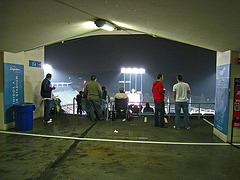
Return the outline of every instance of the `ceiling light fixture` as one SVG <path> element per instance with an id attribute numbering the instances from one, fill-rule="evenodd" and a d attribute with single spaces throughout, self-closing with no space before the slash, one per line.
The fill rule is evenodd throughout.
<path id="1" fill-rule="evenodd" d="M 94 21 L 95 25 L 99 28 L 109 31 L 113 31 L 115 28 L 115 26 L 107 21 L 102 19 L 98 19 Z"/>

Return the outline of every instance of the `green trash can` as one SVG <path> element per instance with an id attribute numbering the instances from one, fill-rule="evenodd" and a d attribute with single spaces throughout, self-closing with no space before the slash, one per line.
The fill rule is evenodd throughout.
<path id="1" fill-rule="evenodd" d="M 32 130 L 33 128 L 33 111 L 36 109 L 34 104 L 32 103 L 18 103 L 13 105 L 13 109 L 15 113 L 15 124 L 16 130 L 21 131 L 25 131 Z"/>

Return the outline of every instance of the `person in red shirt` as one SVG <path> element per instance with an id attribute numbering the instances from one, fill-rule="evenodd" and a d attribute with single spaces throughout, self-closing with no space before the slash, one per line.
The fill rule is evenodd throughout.
<path id="1" fill-rule="evenodd" d="M 152 91 L 155 105 L 154 124 L 155 125 L 153 126 L 163 128 L 167 126 L 165 126 L 164 117 L 164 111 L 165 113 L 164 107 L 165 109 L 164 98 L 165 90 L 163 85 L 162 82 L 163 78 L 163 74 L 158 74 L 157 77 L 157 81 L 154 82 L 152 87 Z M 159 117 L 159 112 L 160 114 L 160 118 Z M 159 118 L 160 120 L 160 122 L 159 123 Z"/>

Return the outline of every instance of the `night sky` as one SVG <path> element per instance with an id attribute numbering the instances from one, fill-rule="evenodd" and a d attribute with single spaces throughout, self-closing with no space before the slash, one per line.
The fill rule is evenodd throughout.
<path id="1" fill-rule="evenodd" d="M 46 47 L 45 50 L 45 62 L 51 65 L 62 74 L 70 74 L 72 73 L 85 75 L 89 76 L 88 82 L 90 79 L 91 74 L 101 74 L 98 78 L 99 83 L 106 86 L 113 91 L 110 86 L 116 88 L 116 85 L 120 79 L 116 80 L 116 77 L 120 72 L 121 67 L 139 67 L 147 69 L 143 80 L 144 85 L 143 89 L 145 93 L 151 94 L 151 88 L 152 84 L 156 79 L 156 75 L 160 73 L 164 74 L 164 79 L 163 83 L 169 94 L 172 94 L 172 87 L 175 82 L 176 84 L 176 74 L 181 73 L 184 77 L 184 81 L 189 83 L 194 96 L 204 96 L 210 99 L 214 99 L 215 89 L 216 56 L 216 52 L 209 50 L 181 43 L 159 38 L 155 38 L 147 35 L 131 35 L 109 36 L 99 36 L 87 37 L 66 42 L 54 44 Z M 55 78 L 53 73 L 53 81 L 61 81 L 62 76 L 58 75 Z"/>

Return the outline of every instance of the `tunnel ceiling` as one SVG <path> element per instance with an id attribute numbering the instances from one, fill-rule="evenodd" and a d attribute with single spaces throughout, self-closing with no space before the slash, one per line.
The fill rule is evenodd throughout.
<path id="1" fill-rule="evenodd" d="M 54 43 L 87 36 L 117 34 L 147 34 L 156 37 L 164 38 L 193 45 L 217 51 L 224 51 L 229 50 L 240 51 L 240 15 L 238 12 L 240 5 L 240 1 L 230 0 L 226 1 L 212 0 L 190 1 L 192 0 L 10 0 L 1 0 L 0 3 L 0 51 L 15 52 L 25 51 Z M 119 29 L 112 32 L 98 29 L 94 24 L 93 21 L 99 18 L 106 20 L 117 25 Z"/>

